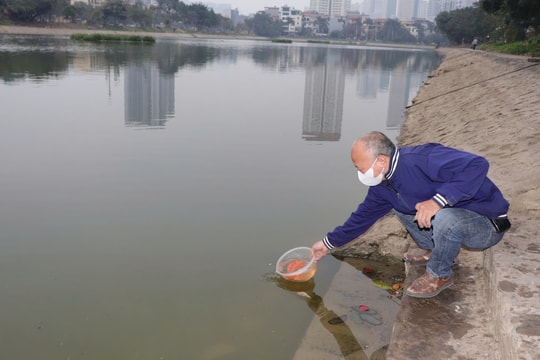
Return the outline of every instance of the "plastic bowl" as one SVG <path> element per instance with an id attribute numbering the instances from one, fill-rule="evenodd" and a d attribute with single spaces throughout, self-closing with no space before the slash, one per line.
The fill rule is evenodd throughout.
<path id="1" fill-rule="evenodd" d="M 290 250 L 283 254 L 278 260 L 276 264 L 276 273 L 286 280 L 298 282 L 304 282 L 310 280 L 315 275 L 317 268 L 317 264 L 312 253 L 311 248 L 305 247 L 298 247 Z"/>

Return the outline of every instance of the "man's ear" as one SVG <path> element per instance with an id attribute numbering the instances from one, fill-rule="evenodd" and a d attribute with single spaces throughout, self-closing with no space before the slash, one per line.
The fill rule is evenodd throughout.
<path id="1" fill-rule="evenodd" d="M 390 164 L 390 157 L 389 157 L 385 155 L 381 155 L 378 157 L 378 161 L 381 161 L 382 164 L 384 169 L 384 172 L 386 172 L 389 170 Z"/>
<path id="2" fill-rule="evenodd" d="M 390 160 L 388 156 L 384 155 L 379 155 L 377 159 L 377 161 L 382 163 L 386 166 L 389 162 L 389 160 Z"/>

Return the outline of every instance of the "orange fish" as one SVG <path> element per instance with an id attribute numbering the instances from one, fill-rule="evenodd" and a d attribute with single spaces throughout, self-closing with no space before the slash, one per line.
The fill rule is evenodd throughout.
<path id="1" fill-rule="evenodd" d="M 300 269 L 306 265 L 306 261 L 296 260 L 292 260 L 287 266 L 287 273 L 291 273 L 296 271 Z"/>

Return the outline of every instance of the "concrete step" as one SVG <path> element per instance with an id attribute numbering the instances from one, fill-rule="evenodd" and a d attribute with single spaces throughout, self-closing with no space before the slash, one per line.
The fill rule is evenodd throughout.
<path id="1" fill-rule="evenodd" d="M 484 252 L 473 252 L 462 250 L 459 256 L 460 266 L 454 269 L 454 285 L 442 292 L 436 297 L 428 299 L 421 299 L 404 296 L 402 300 L 401 308 L 396 320 L 392 337 L 387 354 L 387 359 L 398 360 L 469 359 L 495 360 L 499 359 L 495 334 L 486 306 L 487 293 L 486 278 L 483 270 Z M 406 265 L 406 286 L 410 285 L 414 280 L 425 272 L 425 266 L 417 265 Z"/>

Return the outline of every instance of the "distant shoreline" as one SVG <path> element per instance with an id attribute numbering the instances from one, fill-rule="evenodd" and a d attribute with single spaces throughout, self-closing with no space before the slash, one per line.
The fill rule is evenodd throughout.
<path id="1" fill-rule="evenodd" d="M 97 33 L 110 34 L 129 34 L 145 36 L 152 36 L 156 38 L 198 39 L 225 39 L 270 41 L 271 38 L 248 35 L 231 35 L 198 33 L 191 33 L 180 30 L 173 32 L 145 31 L 114 30 L 108 29 L 93 29 L 70 25 L 56 27 L 52 26 L 45 27 L 35 26 L 9 25 L 0 25 L 0 35 L 40 35 L 63 36 L 69 36 L 76 33 L 85 34 L 93 34 Z M 356 44 L 343 41 L 334 41 L 330 40 L 330 44 L 334 45 L 380 47 L 386 47 L 416 49 L 429 50 L 434 48 L 434 46 L 403 44 L 375 43 L 368 43 Z M 311 39 L 299 38 L 293 38 L 292 42 L 306 42 Z"/>
<path id="2" fill-rule="evenodd" d="M 127 34 L 152 36 L 156 38 L 188 38 L 217 39 L 224 38 L 245 39 L 262 40 L 267 38 L 253 36 L 231 35 L 217 35 L 201 33 L 190 33 L 179 30 L 175 32 L 143 31 L 116 30 L 106 29 L 96 29 L 80 27 L 70 26 L 55 27 L 55 26 L 44 27 L 36 26 L 8 25 L 0 25 L 0 35 L 12 34 L 13 35 L 42 35 L 65 36 L 69 36 L 76 33 L 87 34 L 105 33 L 110 34 Z"/>

